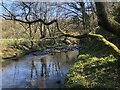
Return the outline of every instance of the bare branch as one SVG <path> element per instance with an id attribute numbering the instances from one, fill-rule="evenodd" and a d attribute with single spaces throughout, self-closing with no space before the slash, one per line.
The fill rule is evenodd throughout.
<path id="1" fill-rule="evenodd" d="M 76 12 L 72 10 L 65 7 L 59 5 L 58 7 L 60 7 L 66 10 L 70 11 L 75 14 L 80 18 L 81 18 L 80 14 L 79 14 Z"/>

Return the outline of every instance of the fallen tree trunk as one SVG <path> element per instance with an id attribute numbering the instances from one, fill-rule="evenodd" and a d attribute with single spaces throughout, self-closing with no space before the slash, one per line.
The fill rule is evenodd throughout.
<path id="1" fill-rule="evenodd" d="M 102 42 L 106 45 L 114 50 L 119 57 L 120 55 L 120 51 L 116 45 L 105 39 L 102 35 L 98 34 L 94 34 L 90 33 L 87 35 L 92 38 L 94 38 L 100 41 L 101 42 Z"/>
<path id="2" fill-rule="evenodd" d="M 99 34 L 95 34 L 89 33 L 81 35 L 78 35 L 70 34 L 62 32 L 64 36 L 76 38 L 80 39 L 89 37 L 93 39 L 97 39 L 99 41 L 103 43 L 107 46 L 111 48 L 111 49 L 115 51 L 116 55 L 120 57 L 120 50 L 117 46 L 106 39 L 101 35 Z"/>
<path id="3" fill-rule="evenodd" d="M 120 56 L 120 50 L 116 45 L 105 39 L 102 35 L 98 34 L 86 33 L 82 35 L 77 34 L 79 35 L 73 34 L 71 34 L 63 32 L 59 27 L 58 22 L 56 22 L 58 30 L 65 36 L 70 37 L 76 38 L 80 39 L 88 37 L 97 39 L 98 40 L 102 42 L 106 45 L 110 47 L 112 48 L 110 49 L 112 49 L 116 52 L 117 56 Z"/>

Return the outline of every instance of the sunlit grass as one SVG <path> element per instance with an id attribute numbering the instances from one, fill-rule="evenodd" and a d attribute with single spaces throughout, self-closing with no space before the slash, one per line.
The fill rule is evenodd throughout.
<path id="1" fill-rule="evenodd" d="M 113 53 L 109 48 L 100 43 L 92 42 L 90 42 L 94 44 L 93 45 L 89 45 L 87 46 L 89 47 L 85 46 L 87 48 L 82 50 L 81 49 L 80 54 L 78 58 L 78 61 L 70 68 L 69 72 L 66 77 L 65 82 L 65 87 L 68 88 L 116 88 L 118 85 L 117 81 L 116 77 L 117 79 L 117 75 L 116 68 L 117 70 L 117 65 L 115 61 L 117 59 L 113 56 L 112 52 Z"/>
<path id="2" fill-rule="evenodd" d="M 28 39 L 21 38 L 19 39 L 0 39 L 1 44 L 2 42 L 1 49 L 1 53 L 0 53 L 2 57 L 2 58 L 7 57 L 11 57 L 15 55 L 17 52 L 17 56 L 18 55 L 22 54 L 25 50 L 28 50 L 28 48 L 24 46 L 20 45 L 20 44 L 24 42 L 29 45 L 29 43 L 30 43 Z"/>
<path id="3" fill-rule="evenodd" d="M 116 79 L 116 71 L 115 73 L 116 68 L 115 61 L 114 63 L 115 59 L 114 56 L 110 55 L 111 56 L 108 56 L 104 58 L 100 58 L 88 56 L 87 58 L 83 56 L 81 58 L 83 59 L 81 59 L 76 63 L 75 63 L 73 67 L 72 66 L 68 74 L 67 75 L 67 79 L 66 77 L 67 82 L 66 83 L 66 87 L 74 88 L 78 87 L 81 88 L 79 87 L 90 88 L 97 88 L 95 87 L 102 88 L 115 88 L 117 85 L 115 77 Z"/>

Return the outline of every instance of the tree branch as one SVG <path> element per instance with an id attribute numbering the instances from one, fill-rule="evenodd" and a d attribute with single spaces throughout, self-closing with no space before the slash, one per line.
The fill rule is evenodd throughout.
<path id="1" fill-rule="evenodd" d="M 119 57 L 120 55 L 120 49 L 118 49 L 118 47 L 109 41 L 105 39 L 102 35 L 98 34 L 94 34 L 90 33 L 89 32 L 88 37 L 97 39 L 98 40 L 102 42 L 106 45 L 114 50 Z"/>
<path id="2" fill-rule="evenodd" d="M 65 32 L 60 29 L 59 25 L 57 20 L 53 20 L 49 22 L 45 22 L 44 20 L 40 19 L 35 20 L 31 21 L 26 21 L 14 18 L 15 21 L 17 21 L 28 24 L 32 24 L 38 22 L 40 22 L 44 24 L 45 25 L 50 25 L 54 23 L 56 23 L 56 25 L 57 29 L 64 35 L 60 35 L 63 36 L 77 38 L 79 39 L 88 37 L 97 39 L 98 40 L 102 42 L 106 45 L 110 47 L 115 51 L 118 56 L 120 56 L 120 51 L 117 47 L 117 46 L 105 39 L 102 35 L 89 33 L 86 33 L 82 35 L 78 34 L 79 35 L 74 34 L 70 34 Z M 107 28 L 107 31 L 111 32 L 116 35 L 119 35 L 120 37 L 120 27 L 119 23 L 118 23 L 113 20 L 113 22 L 111 19 L 111 22 L 109 22 L 107 17 L 105 13 L 104 12 L 103 16 L 99 16 L 101 15 L 102 15 L 102 14 L 98 12 L 97 15 L 98 13 L 98 19 L 99 19 L 101 23 L 101 27 L 102 25 L 106 30 Z M 12 20 L 12 18 L 5 18 L 8 20 Z M 97 10 L 99 6 L 97 3 L 96 7 L 97 5 Z M 109 27 L 105 25 L 107 25 L 111 26 Z M 116 24 L 115 25 L 115 26 L 112 25 Z M 117 28 L 116 26 L 117 24 Z M 106 20 L 103 20 L 104 19 Z"/>
<path id="3" fill-rule="evenodd" d="M 35 20 L 31 21 L 26 21 L 19 19 L 14 18 L 14 19 L 9 17 L 1 16 L 6 20 L 12 20 L 16 21 L 27 24 L 31 24 L 35 23 L 40 22 L 46 25 L 50 25 L 57 21 L 58 20 L 53 20 L 49 22 L 44 22 L 44 20 L 40 19 Z"/>

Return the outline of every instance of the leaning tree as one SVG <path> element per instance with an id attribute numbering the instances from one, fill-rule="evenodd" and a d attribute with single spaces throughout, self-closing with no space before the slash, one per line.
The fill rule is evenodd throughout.
<path id="1" fill-rule="evenodd" d="M 120 54 L 120 49 L 114 44 L 103 37 L 102 35 L 98 34 L 97 34 L 90 32 L 91 30 L 89 32 L 85 32 L 87 33 L 80 35 L 82 34 L 75 35 L 77 34 L 71 34 L 67 33 L 62 30 L 61 29 L 59 26 L 59 20 L 55 19 L 48 22 L 46 21 L 48 20 L 45 20 L 39 17 L 33 18 L 31 20 L 32 15 L 36 15 L 35 10 L 33 13 L 33 10 L 30 10 L 32 5 L 34 5 L 34 3 L 30 3 L 26 4 L 27 3 L 22 2 L 23 5 L 20 4 L 20 6 L 24 6 L 23 8 L 23 12 L 24 11 L 24 9 L 26 10 L 25 12 L 22 13 L 22 17 L 23 15 L 24 19 L 23 18 L 21 19 L 20 17 L 16 18 L 16 16 L 20 16 L 18 12 L 18 14 L 14 13 L 11 13 L 10 9 L 9 11 L 2 3 L 3 8 L 7 11 L 8 15 L 4 15 L 4 14 L 1 16 L 7 20 L 12 20 L 20 22 L 26 24 L 28 24 L 30 29 L 31 29 L 30 26 L 31 25 L 35 23 L 40 22 L 44 24 L 45 25 L 50 25 L 54 23 L 56 23 L 56 26 L 58 30 L 62 33 L 60 36 L 65 36 L 70 37 L 77 38 L 79 39 L 88 37 L 97 39 L 98 40 L 102 42 L 106 45 L 110 47 L 112 48 L 110 49 L 113 49 L 118 57 L 119 60 Z M 120 23 L 117 21 L 111 16 L 106 12 L 105 5 L 107 3 L 103 2 L 95 2 L 96 8 L 96 12 L 98 19 L 98 25 L 103 28 L 107 31 L 119 37 L 120 37 Z M 86 24 L 85 13 L 86 15 L 85 10 L 85 4 L 82 2 L 80 2 L 79 5 L 80 5 L 82 9 L 81 8 L 83 23 L 84 28 L 86 27 L 85 22 Z M 73 6 L 74 8 L 79 10 L 79 8 L 75 7 L 74 3 Z M 25 9 L 27 7 L 27 10 L 26 9 Z M 78 6 L 77 4 L 76 6 Z"/>

